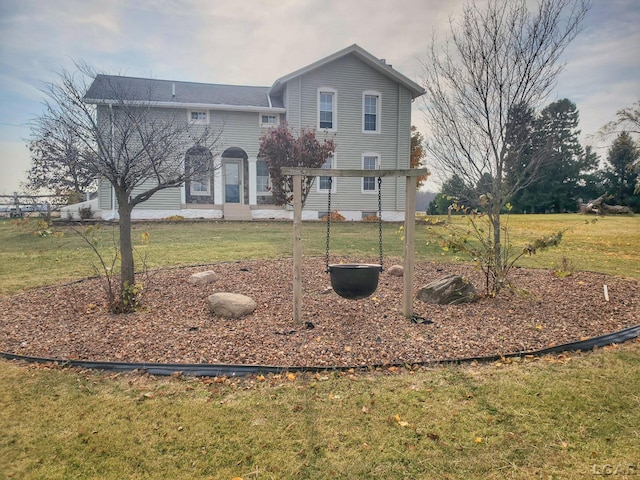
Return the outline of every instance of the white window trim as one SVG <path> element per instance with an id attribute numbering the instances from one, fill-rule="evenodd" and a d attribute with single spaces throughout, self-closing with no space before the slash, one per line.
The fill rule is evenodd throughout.
<path id="1" fill-rule="evenodd" d="M 329 194 L 329 189 L 320 189 L 320 175 L 316 179 L 316 189 L 317 193 L 324 194 Z M 331 192 L 333 194 L 337 192 L 337 177 L 332 177 Z M 335 152 L 332 156 L 331 168 L 333 169 L 337 168 L 337 158 Z"/>
<path id="2" fill-rule="evenodd" d="M 210 123 L 210 119 L 209 110 L 193 109 L 192 110 L 188 110 L 187 115 L 187 119 L 189 124 L 196 125 L 207 125 Z M 191 117 L 192 112 L 204 112 L 206 116 L 206 120 L 192 120 Z"/>
<path id="3" fill-rule="evenodd" d="M 364 171 L 364 165 L 365 157 L 376 157 L 376 169 L 370 171 L 374 172 L 380 169 L 381 161 L 381 155 L 376 152 L 366 152 L 362 154 L 361 161 L 361 167 Z M 375 189 L 373 190 L 365 190 L 364 185 L 364 179 L 367 177 L 362 177 L 361 182 L 361 194 L 377 194 L 378 192 L 377 175 L 370 175 L 376 178 Z"/>
<path id="4" fill-rule="evenodd" d="M 264 160 L 258 159 L 256 162 L 256 195 L 259 196 L 267 196 L 272 195 L 272 191 L 271 190 L 265 191 L 266 192 L 258 191 L 257 188 L 257 177 L 258 179 L 257 170 L 257 162 L 261 161 L 265 161 Z M 270 189 L 272 188 L 272 181 L 267 169 L 267 187 Z"/>
<path id="5" fill-rule="evenodd" d="M 362 132 L 366 134 L 381 134 L 381 119 L 382 103 L 381 94 L 379 91 L 369 90 L 365 90 L 362 95 Z M 365 130 L 365 100 L 366 96 L 377 96 L 376 109 L 376 130 Z"/>
<path id="6" fill-rule="evenodd" d="M 206 180 L 208 181 L 204 182 L 203 182 L 195 180 L 191 180 L 190 183 L 190 195 L 193 196 L 210 196 L 211 194 L 211 176 L 212 175 L 208 174 Z M 206 191 L 194 191 L 193 186 L 193 185 L 196 181 L 199 183 L 203 184 L 204 183 L 206 185 L 207 189 Z"/>
<path id="7" fill-rule="evenodd" d="M 280 125 L 280 115 L 276 113 L 260 112 L 258 116 L 259 126 L 263 128 L 276 127 Z M 273 116 L 277 119 L 275 124 L 265 123 L 262 122 L 262 115 Z"/>
<path id="8" fill-rule="evenodd" d="M 333 132 L 337 131 L 338 125 L 337 118 L 338 120 L 338 99 L 337 90 L 333 88 L 327 87 L 322 87 L 317 89 L 317 126 L 318 130 Z M 332 93 L 333 98 L 332 109 L 332 128 L 329 129 L 320 127 L 320 93 Z"/>

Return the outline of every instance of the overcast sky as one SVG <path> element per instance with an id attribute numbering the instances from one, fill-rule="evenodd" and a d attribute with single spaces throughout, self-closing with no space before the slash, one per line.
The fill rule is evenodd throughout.
<path id="1" fill-rule="evenodd" d="M 278 78 L 355 43 L 379 58 L 384 58 L 403 74 L 420 84 L 421 65 L 434 33 L 441 39 L 448 33 L 448 18 L 460 14 L 464 0 L 99 0 L 0 0 L 0 194 L 9 194 L 19 189 L 31 164 L 25 143 L 29 136 L 28 122 L 41 112 L 42 88 L 62 68 L 73 69 L 73 61 L 84 61 L 98 70 L 132 76 L 198 82 L 269 86 Z M 583 141 L 614 117 L 616 111 L 640 100 L 640 0 L 593 0 L 593 6 L 585 21 L 585 29 L 565 52 L 567 65 L 549 102 L 568 97 L 579 108 Z M 416 101 L 412 122 L 421 127 L 421 115 Z"/>

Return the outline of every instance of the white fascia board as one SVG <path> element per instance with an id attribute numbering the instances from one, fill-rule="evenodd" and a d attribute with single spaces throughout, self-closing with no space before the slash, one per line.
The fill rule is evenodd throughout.
<path id="1" fill-rule="evenodd" d="M 286 113 L 286 109 L 279 107 L 264 107 L 258 106 L 230 105 L 198 103 L 165 102 L 141 101 L 126 101 L 125 104 L 130 105 L 151 106 L 155 107 L 172 108 L 188 109 L 236 111 L 251 112 L 263 112 Z M 122 102 L 114 100 L 96 99 L 85 98 L 84 102 L 91 104 L 117 105 Z"/>

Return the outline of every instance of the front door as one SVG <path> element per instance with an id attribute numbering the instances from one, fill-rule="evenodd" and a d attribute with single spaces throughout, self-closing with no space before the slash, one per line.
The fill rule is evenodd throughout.
<path id="1" fill-rule="evenodd" d="M 225 203 L 242 203 L 242 165 L 240 160 L 224 160 L 224 181 Z"/>

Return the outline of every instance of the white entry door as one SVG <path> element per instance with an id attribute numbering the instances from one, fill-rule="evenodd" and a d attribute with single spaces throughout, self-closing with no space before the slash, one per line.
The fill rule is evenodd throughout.
<path id="1" fill-rule="evenodd" d="M 240 160 L 224 160 L 224 185 L 225 203 L 242 203 L 243 196 L 242 194 L 243 190 L 242 175 L 242 164 Z"/>

